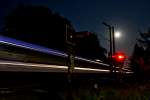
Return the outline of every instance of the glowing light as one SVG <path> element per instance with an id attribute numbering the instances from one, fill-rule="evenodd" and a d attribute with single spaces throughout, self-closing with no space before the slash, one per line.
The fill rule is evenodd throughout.
<path id="1" fill-rule="evenodd" d="M 124 62 L 125 58 L 126 60 L 126 55 L 123 53 L 117 53 L 112 56 L 112 57 L 115 61 L 120 62 Z"/>
<path id="2" fill-rule="evenodd" d="M 126 58 L 122 55 L 119 55 L 118 58 L 121 59 Z"/>
<path id="3" fill-rule="evenodd" d="M 115 32 L 114 36 L 115 34 L 115 38 L 120 38 L 121 36 L 121 34 L 118 30 L 117 32 Z"/>

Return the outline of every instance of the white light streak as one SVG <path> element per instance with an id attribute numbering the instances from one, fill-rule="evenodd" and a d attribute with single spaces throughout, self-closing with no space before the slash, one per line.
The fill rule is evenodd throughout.
<path id="1" fill-rule="evenodd" d="M 87 71 L 85 70 L 90 71 L 98 71 L 107 72 L 111 72 L 108 70 L 99 69 L 87 68 L 75 67 L 74 69 L 83 70 Z"/>
<path id="2" fill-rule="evenodd" d="M 111 65 L 103 63 L 91 60 L 80 57 L 75 57 L 76 59 L 88 62 L 97 64 L 102 65 L 109 67 Z"/>
<path id="3" fill-rule="evenodd" d="M 22 66 L 19 68 L 23 67 L 24 68 L 29 67 L 27 68 L 32 67 L 37 68 L 35 67 L 42 68 L 46 68 L 61 69 L 66 69 L 67 71 L 68 67 L 67 66 L 57 65 L 42 64 L 32 63 L 19 62 L 11 61 L 0 61 L 0 65 L 13 65 L 13 67 L 16 66 Z M 109 72 L 109 70 L 97 69 L 92 68 L 88 68 L 74 67 L 74 69 L 80 71 L 80 70 L 85 71 L 89 71 L 104 72 Z"/>

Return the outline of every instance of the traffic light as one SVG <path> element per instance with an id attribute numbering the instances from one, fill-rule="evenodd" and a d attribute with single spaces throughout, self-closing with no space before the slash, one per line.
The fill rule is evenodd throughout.
<path id="1" fill-rule="evenodd" d="M 116 53 L 112 55 L 113 62 L 114 61 L 118 63 L 124 63 L 124 62 L 127 57 L 124 53 Z"/>
<path id="2" fill-rule="evenodd" d="M 72 26 L 66 25 L 66 32 L 65 37 L 67 45 L 68 44 L 74 45 L 74 37 L 75 31 Z"/>

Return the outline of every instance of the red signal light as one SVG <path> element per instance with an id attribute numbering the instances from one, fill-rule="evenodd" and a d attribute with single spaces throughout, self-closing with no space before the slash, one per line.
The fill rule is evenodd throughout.
<path id="1" fill-rule="evenodd" d="M 125 54 L 123 53 L 116 53 L 111 57 L 117 62 L 124 62 L 126 58 Z"/>
<path id="2" fill-rule="evenodd" d="M 125 58 L 125 56 L 123 55 L 118 55 L 117 58 L 120 59 L 120 60 Z"/>

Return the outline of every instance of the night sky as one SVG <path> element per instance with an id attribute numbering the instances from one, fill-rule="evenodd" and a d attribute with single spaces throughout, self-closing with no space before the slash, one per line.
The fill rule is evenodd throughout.
<path id="1" fill-rule="evenodd" d="M 19 4 L 24 4 L 41 5 L 45 6 L 51 9 L 52 11 L 57 12 L 61 15 L 69 19 L 72 23 L 76 30 L 77 31 L 86 31 L 96 32 L 100 41 L 101 45 L 106 48 L 109 49 L 109 41 L 105 38 L 109 38 L 107 28 L 101 23 L 104 21 L 114 26 L 116 31 L 120 31 L 122 33 L 122 37 L 116 40 L 116 42 L 117 50 L 122 51 L 123 51 L 129 56 L 130 56 L 133 50 L 133 48 L 137 38 L 139 37 L 138 32 L 140 30 L 144 32 L 150 27 L 149 23 L 150 21 L 150 11 L 149 13 L 150 7 L 150 0 L 2 0 L 4 1 L 0 1 L 0 15 L 1 13 L 0 20 L 0 27 L 4 26 L 3 25 L 3 19 L 5 15 L 7 15 L 12 8 Z"/>

